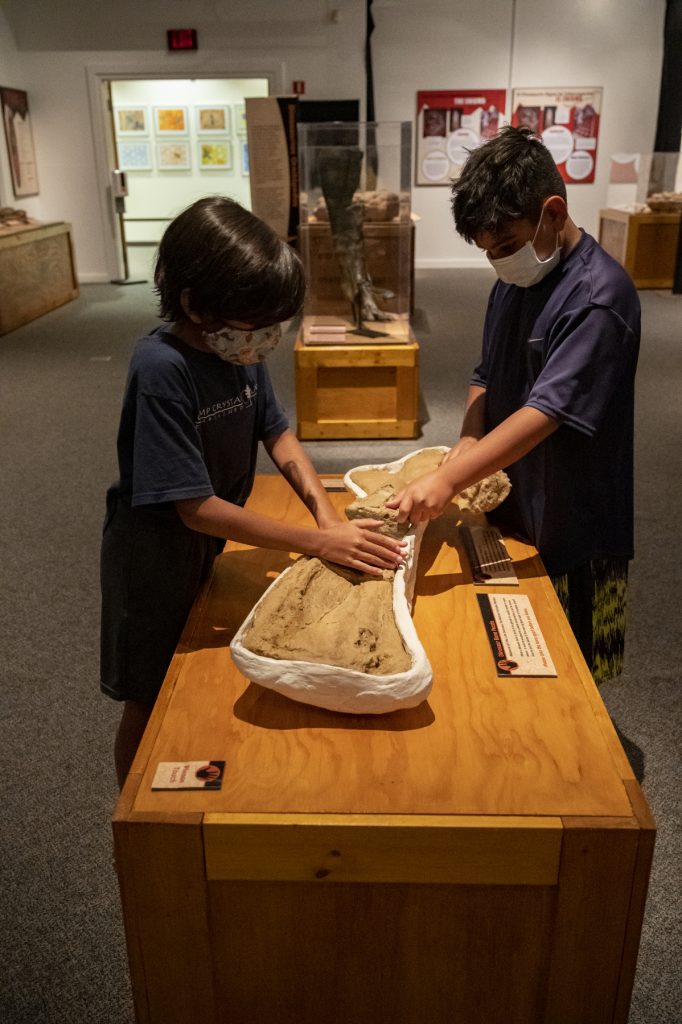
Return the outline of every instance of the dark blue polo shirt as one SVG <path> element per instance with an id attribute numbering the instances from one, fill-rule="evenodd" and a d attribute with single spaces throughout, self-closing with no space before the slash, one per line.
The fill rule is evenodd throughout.
<path id="1" fill-rule="evenodd" d="M 497 281 L 491 293 L 485 322 L 482 358 L 471 383 L 486 388 L 486 432 L 490 431 L 518 409 L 529 405 L 560 421 L 561 426 L 532 451 L 507 469 L 512 482 L 512 493 L 491 519 L 531 541 L 538 549 L 550 575 L 558 575 L 594 558 L 631 558 L 633 554 L 633 441 L 634 383 L 640 336 L 640 307 L 636 290 L 624 270 L 586 233 L 562 262 L 538 284 L 526 289 Z"/>

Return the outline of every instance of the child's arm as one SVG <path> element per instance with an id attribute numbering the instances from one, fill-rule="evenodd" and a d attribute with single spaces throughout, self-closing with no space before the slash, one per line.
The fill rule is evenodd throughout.
<path id="1" fill-rule="evenodd" d="M 442 513 L 454 495 L 500 469 L 507 467 L 522 457 L 560 426 L 560 422 L 532 407 L 526 406 L 511 415 L 467 450 L 447 462 L 443 462 L 435 472 L 425 475 L 405 488 L 385 505 L 399 510 L 398 522 L 410 521 L 414 523 L 426 522 Z"/>
<path id="2" fill-rule="evenodd" d="M 468 450 L 482 438 L 485 432 L 485 411 L 486 389 L 476 385 L 471 385 L 469 389 L 459 441 L 454 445 L 444 457 L 444 463 Z"/>
<path id="3" fill-rule="evenodd" d="M 320 528 L 330 527 L 345 522 L 335 509 L 312 464 L 302 446 L 291 430 L 286 430 L 281 434 L 265 440 L 264 445 L 271 459 L 296 493 L 309 510 Z"/>
<path id="4" fill-rule="evenodd" d="M 366 519 L 332 525 L 320 529 L 293 526 L 238 506 L 214 496 L 176 501 L 175 506 L 182 521 L 189 529 L 246 544 L 316 556 L 379 576 L 382 569 L 395 569 L 402 561 L 403 543 L 376 532 L 382 521 Z"/>

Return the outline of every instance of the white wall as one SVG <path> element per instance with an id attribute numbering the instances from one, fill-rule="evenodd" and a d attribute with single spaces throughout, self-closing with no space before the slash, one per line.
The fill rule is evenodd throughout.
<path id="1" fill-rule="evenodd" d="M 527 86 L 603 86 L 603 101 L 595 184 L 568 185 L 568 203 L 574 220 L 591 233 L 597 233 L 599 209 L 605 206 L 611 152 L 651 151 L 655 133 L 661 70 L 665 0 L 516 0 L 512 48 L 512 0 L 420 0 L 375 0 L 374 66 L 377 115 L 379 119 L 415 118 L 416 91 L 429 89 L 502 88 Z M 413 188 L 413 210 L 422 217 L 417 229 L 417 262 L 422 266 L 481 264 L 485 259 L 456 235 L 449 210 L 449 189 L 444 186 Z"/>
<path id="2" fill-rule="evenodd" d="M 15 87 L 29 92 L 29 112 L 32 122 L 34 118 L 32 87 L 25 75 L 12 31 L 2 9 L 0 7 L 0 85 L 7 87 Z M 0 140 L 0 206 L 24 209 L 31 217 L 42 218 L 40 197 L 28 197 L 17 200 L 14 196 L 6 142 L 3 136 Z M 37 156 L 39 186 L 41 186 L 40 160 Z M 33 124 L 34 144 L 37 150 L 36 128 Z"/>
<path id="3" fill-rule="evenodd" d="M 84 280 L 109 279 L 104 236 L 112 229 L 100 207 L 103 183 L 97 169 L 87 93 L 93 70 L 181 78 L 199 74 L 232 77 L 264 67 L 276 70 L 277 90 L 289 93 L 293 78 L 306 81 L 306 98 L 364 98 L 365 0 L 302 0 L 300 5 L 254 0 L 219 5 L 203 0 L 187 0 L 182 6 L 182 25 L 198 27 L 201 50 L 193 55 L 166 54 L 164 31 L 175 17 L 161 0 L 118 0 L 111 23 L 83 17 L 83 7 L 68 0 L 3 0 L 5 12 L 18 27 L 19 53 L 0 18 L 0 59 L 3 64 L 2 83 L 28 89 L 42 192 L 35 207 L 44 219 L 69 219 L 74 225 L 78 266 Z M 373 37 L 376 110 L 378 120 L 414 120 L 417 90 L 509 86 L 512 12 L 516 10 L 511 86 L 603 86 L 603 106 L 595 184 L 569 186 L 569 204 L 575 220 L 589 231 L 597 231 L 599 208 L 605 205 L 610 152 L 652 150 L 660 81 L 665 0 L 515 0 L 398 0 L 373 0 L 375 31 Z M 451 223 L 448 187 L 422 187 L 413 189 L 413 208 L 422 218 L 417 230 L 418 265 L 478 265 L 483 258 L 458 238 Z M 123 50 L 126 41 L 146 49 Z M 131 23 L 140 27 L 133 40 L 129 31 Z M 5 153 L 1 173 L 7 174 Z"/>

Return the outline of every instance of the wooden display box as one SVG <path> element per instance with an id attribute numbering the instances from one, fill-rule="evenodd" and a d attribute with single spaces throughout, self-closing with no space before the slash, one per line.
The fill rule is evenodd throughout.
<path id="1" fill-rule="evenodd" d="M 311 345 L 304 344 L 299 333 L 294 349 L 297 420 L 297 436 L 304 440 L 344 438 L 412 438 L 418 435 L 419 345 L 410 332 L 411 342 L 391 344 Z M 379 324 L 380 329 L 390 329 L 391 325 Z"/>
<path id="2" fill-rule="evenodd" d="M 452 511 L 428 526 L 424 536 L 416 585 L 414 623 L 434 671 L 433 693 L 420 707 L 381 716 L 349 716 L 307 707 L 248 682 L 233 665 L 227 644 L 253 605 L 291 556 L 230 543 L 193 609 L 116 811 L 114 833 L 137 1024 L 423 1024 L 626 1024 L 654 841 L 654 822 L 540 560 L 530 546 L 507 539 L 523 593 L 529 596 L 558 673 L 556 678 L 498 678 Z M 152 791 L 151 783 L 159 761 L 225 759 L 225 776 L 221 791 Z M 247 507 L 292 523 L 311 524 L 310 516 L 280 476 L 259 477 Z M 341 510 L 351 496 L 331 494 Z"/>
<path id="3" fill-rule="evenodd" d="M 599 241 L 603 248 L 621 264 L 631 276 L 636 287 L 642 289 L 654 288 L 661 289 L 672 289 L 681 217 L 680 212 L 664 213 L 631 213 L 622 210 L 605 209 L 600 211 Z"/>
<path id="4" fill-rule="evenodd" d="M 7 333 L 78 297 L 79 293 L 69 224 L 60 222 L 52 224 L 36 224 L 0 229 L 0 335 Z"/>
<path id="5" fill-rule="evenodd" d="M 384 311 L 402 314 L 412 313 L 414 302 L 414 224 L 393 222 L 364 222 L 363 235 L 367 269 L 375 288 L 393 294 L 394 298 L 381 298 L 378 303 Z M 328 223 L 309 223 L 299 225 L 299 249 L 306 271 L 307 280 L 306 313 L 313 315 L 352 315 L 351 306 L 341 288 L 339 268 Z"/>

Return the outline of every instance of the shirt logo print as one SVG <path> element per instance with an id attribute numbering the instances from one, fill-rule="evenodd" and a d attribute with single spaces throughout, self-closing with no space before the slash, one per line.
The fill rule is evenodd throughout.
<path id="1" fill-rule="evenodd" d="M 236 413 L 240 413 L 251 407 L 254 403 L 257 393 L 257 387 L 247 384 L 238 395 L 200 409 L 197 420 L 195 425 L 198 427 L 208 422 Z"/>

